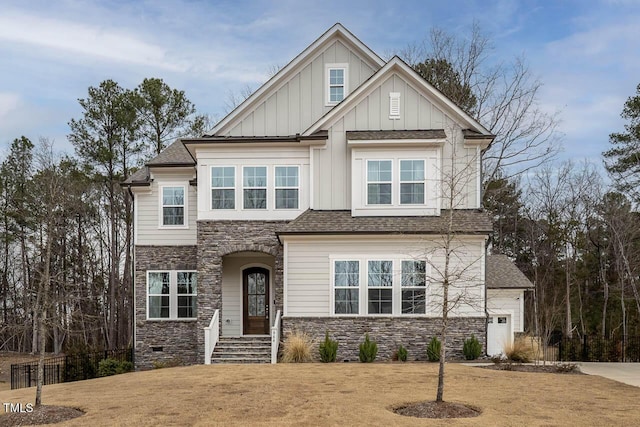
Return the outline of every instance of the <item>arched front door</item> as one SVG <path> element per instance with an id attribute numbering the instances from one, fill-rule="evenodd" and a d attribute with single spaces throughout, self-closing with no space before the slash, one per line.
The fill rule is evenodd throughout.
<path id="1" fill-rule="evenodd" d="M 259 267 L 254 267 L 243 270 L 243 335 L 258 335 L 269 334 L 269 270 Z"/>

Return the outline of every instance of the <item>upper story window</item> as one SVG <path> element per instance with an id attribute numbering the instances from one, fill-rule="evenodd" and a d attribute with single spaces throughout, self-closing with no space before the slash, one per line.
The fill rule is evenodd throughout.
<path id="1" fill-rule="evenodd" d="M 244 209 L 267 209 L 267 166 L 245 166 L 243 169 L 243 205 Z"/>
<path id="2" fill-rule="evenodd" d="M 372 205 L 390 205 L 392 202 L 392 160 L 367 160 L 367 204 Z"/>
<path id="3" fill-rule="evenodd" d="M 348 90 L 347 82 L 348 76 L 348 71 L 347 64 L 327 64 L 326 68 L 327 88 L 327 96 L 326 101 L 327 105 L 334 105 L 342 101 L 347 96 Z"/>
<path id="4" fill-rule="evenodd" d="M 424 204 L 425 200 L 425 164 L 424 160 L 400 160 L 400 204 Z"/>
<path id="5" fill-rule="evenodd" d="M 162 203 L 161 220 L 161 224 L 168 227 L 175 226 L 182 226 L 186 225 L 185 214 L 185 186 L 163 186 L 161 190 Z"/>
<path id="6" fill-rule="evenodd" d="M 227 166 L 223 167 L 212 167 L 211 184 L 211 205 L 212 209 L 235 209 L 235 167 L 231 166 Z"/>
<path id="7" fill-rule="evenodd" d="M 197 273 L 193 271 L 149 271 L 147 274 L 147 291 L 148 303 L 147 310 L 149 319 L 193 319 L 197 318 Z"/>
<path id="8" fill-rule="evenodd" d="M 275 169 L 275 209 L 298 209 L 299 205 L 299 168 L 296 166 L 277 166 Z"/>

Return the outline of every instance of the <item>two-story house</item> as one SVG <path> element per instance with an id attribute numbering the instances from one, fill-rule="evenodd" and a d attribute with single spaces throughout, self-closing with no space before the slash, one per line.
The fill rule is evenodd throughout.
<path id="1" fill-rule="evenodd" d="M 491 133 L 417 74 L 397 56 L 386 62 L 338 23 L 320 37 L 201 138 L 177 140 L 125 183 L 133 193 L 135 218 L 135 347 L 137 367 L 147 368 L 156 360 L 180 359 L 185 363 L 210 363 L 213 351 L 225 353 L 221 343 L 230 338 L 267 337 L 273 332 L 274 343 L 290 331 L 304 331 L 320 340 L 327 330 L 340 344 L 338 358 L 354 360 L 365 332 L 378 342 L 381 358 L 388 358 L 399 343 L 407 347 L 413 358 L 425 358 L 426 343 L 438 333 L 442 311 L 442 273 L 446 259 L 443 243 L 445 235 L 455 237 L 455 255 L 450 257 L 449 270 L 453 275 L 450 297 L 458 303 L 448 315 L 452 354 L 460 354 L 463 340 L 473 335 L 486 345 L 487 315 L 485 276 L 487 237 L 493 225 L 481 208 L 481 154 L 493 140 Z"/>

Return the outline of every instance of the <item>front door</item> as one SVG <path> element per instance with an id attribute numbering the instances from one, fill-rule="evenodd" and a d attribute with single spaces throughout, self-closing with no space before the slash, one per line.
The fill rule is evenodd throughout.
<path id="1" fill-rule="evenodd" d="M 243 335 L 260 335 L 269 334 L 269 270 L 258 267 L 254 267 L 243 270 Z"/>

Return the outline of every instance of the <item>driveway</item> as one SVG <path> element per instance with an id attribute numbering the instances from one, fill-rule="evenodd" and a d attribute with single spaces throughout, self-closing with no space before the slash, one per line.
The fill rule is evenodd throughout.
<path id="1" fill-rule="evenodd" d="M 580 368 L 583 373 L 590 375 L 596 375 L 634 386 L 640 387 L 640 363 L 611 363 L 589 362 L 579 362 Z"/>

